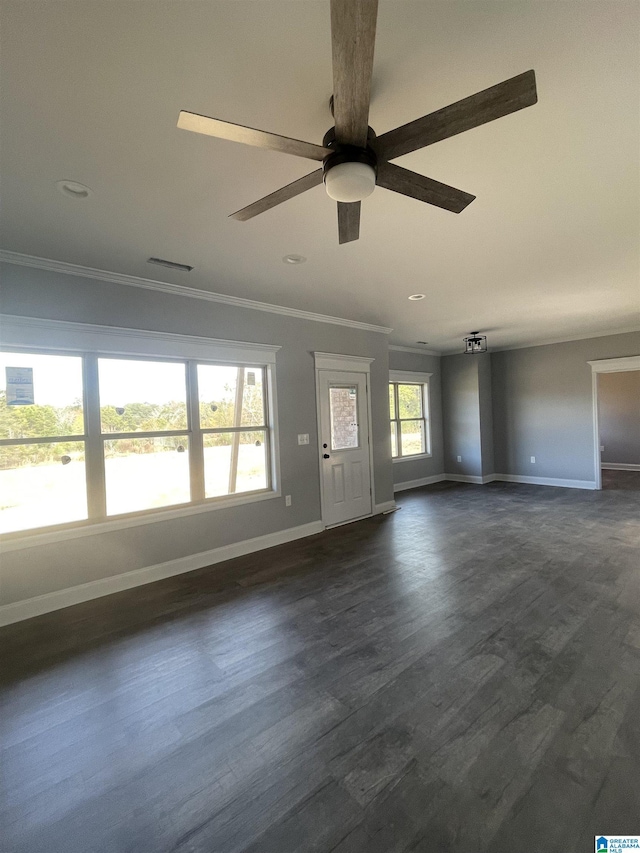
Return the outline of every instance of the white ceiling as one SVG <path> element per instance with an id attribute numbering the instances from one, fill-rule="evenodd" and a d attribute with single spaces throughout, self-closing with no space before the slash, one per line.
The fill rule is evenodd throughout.
<path id="1" fill-rule="evenodd" d="M 319 187 L 244 224 L 227 218 L 228 214 L 316 168 L 313 162 L 177 130 L 178 111 L 185 109 L 319 143 L 330 125 L 331 55 L 328 0 L 178 2 L 174 0 L 11 1 L 2 3 L 2 247 L 10 250 L 393 327 L 391 342 L 407 346 L 424 339 L 434 351 L 460 350 L 463 335 L 479 328 L 494 347 L 591 335 L 640 327 L 640 5 L 636 2 L 483 2 L 380 2 L 370 123 L 378 134 L 529 69 L 536 70 L 539 104 L 397 160 L 401 164 L 478 196 L 460 216 L 378 188 L 363 204 L 360 241 L 338 246 L 335 205 Z M 62 178 L 79 181 L 95 191 L 86 202 L 64 198 L 53 185 Z M 152 255 L 195 266 L 191 274 L 176 273 L 144 263 Z M 303 254 L 309 262 L 287 267 L 280 258 L 289 253 Z M 428 298 L 410 303 L 408 295 L 422 291 Z"/>

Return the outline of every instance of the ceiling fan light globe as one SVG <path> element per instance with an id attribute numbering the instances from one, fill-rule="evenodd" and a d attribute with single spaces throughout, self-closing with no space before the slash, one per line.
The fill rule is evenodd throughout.
<path id="1" fill-rule="evenodd" d="M 350 203 L 357 202 L 371 195 L 376 186 L 376 171 L 370 164 L 359 162 L 344 162 L 336 165 L 326 171 L 324 177 L 326 192 L 331 198 L 339 202 Z"/>

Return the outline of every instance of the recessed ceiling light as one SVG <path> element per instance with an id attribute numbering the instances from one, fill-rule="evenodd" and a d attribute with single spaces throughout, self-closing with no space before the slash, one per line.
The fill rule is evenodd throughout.
<path id="1" fill-rule="evenodd" d="M 287 264 L 295 265 L 304 263 L 308 259 L 302 255 L 294 254 L 289 254 L 282 258 L 283 262 Z"/>
<path id="2" fill-rule="evenodd" d="M 61 193 L 70 198 L 73 198 L 79 200 L 88 198 L 92 194 L 92 190 L 88 187 L 80 183 L 69 180 L 62 180 L 57 182 L 56 181 L 56 186 Z"/>
<path id="3" fill-rule="evenodd" d="M 425 294 L 413 294 L 408 297 L 408 299 L 414 301 L 421 300 L 425 298 Z"/>

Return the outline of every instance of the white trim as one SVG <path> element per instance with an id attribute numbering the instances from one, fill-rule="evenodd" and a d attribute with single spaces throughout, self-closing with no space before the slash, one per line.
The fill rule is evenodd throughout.
<path id="1" fill-rule="evenodd" d="M 432 458 L 433 454 L 429 453 L 422 453 L 413 455 L 392 457 L 392 463 L 394 464 L 402 462 L 409 462 L 411 461 Z"/>
<path id="2" fill-rule="evenodd" d="M 591 490 L 595 489 L 595 483 L 591 481 L 536 477 L 502 474 L 492 474 L 481 476 L 477 476 L 446 473 L 395 484 L 393 488 L 395 492 L 411 489 L 443 481 L 448 481 L 483 485 L 498 481 L 513 483 L 528 484 Z"/>
<path id="3" fill-rule="evenodd" d="M 28 530 L 1 534 L 0 539 L 0 554 L 12 552 L 105 533 L 110 533 L 134 527 L 162 523 L 171 520 L 246 504 L 282 497 L 280 491 L 268 491 L 253 495 L 236 494 L 207 500 L 206 502 L 182 505 L 178 507 L 132 513 L 101 521 L 88 520 L 59 527 L 55 529 L 37 528 L 38 532 L 32 533 Z"/>
<path id="4" fill-rule="evenodd" d="M 424 349 L 415 347 L 398 345 L 390 344 L 388 348 L 392 351 L 405 352 L 437 357 L 441 357 L 442 353 L 431 350 Z"/>
<path id="5" fill-rule="evenodd" d="M 194 358 L 246 363 L 275 364 L 277 353 L 282 346 L 252 343 L 118 327 L 8 315 L 2 315 L 2 346 L 30 347 L 111 353 L 126 355 L 142 355 L 169 356 L 183 359 Z"/>
<path id="6" fill-rule="evenodd" d="M 391 511 L 397 508 L 395 500 L 389 500 L 391 501 L 384 502 L 380 504 L 374 504 L 373 511 L 372 515 L 376 515 Z"/>
<path id="7" fill-rule="evenodd" d="M 602 469 L 610 470 L 631 471 L 640 471 L 640 464 L 626 463 L 602 463 L 601 466 Z"/>
<path id="8" fill-rule="evenodd" d="M 483 485 L 494 481 L 496 477 L 494 474 L 482 476 L 444 473 L 444 479 L 448 481 Z"/>
<path id="9" fill-rule="evenodd" d="M 350 355 L 320 352 L 314 352 L 315 368 L 317 370 L 345 371 L 354 372 L 365 373 L 369 374 L 371 369 L 370 365 L 376 359 L 367 357 Z"/>
<path id="10" fill-rule="evenodd" d="M 157 291 L 177 296 L 202 300 L 308 320 L 350 327 L 389 335 L 394 329 L 349 319 L 336 317 L 262 302 L 250 299 L 212 292 L 196 288 L 119 273 L 48 259 L 27 255 L 6 250 L 0 250 L 0 260 L 7 263 L 41 269 L 57 273 Z"/>
<path id="11" fill-rule="evenodd" d="M 394 484 L 394 492 L 398 492 L 422 487 L 444 481 L 446 478 L 445 474 L 439 474 Z"/>
<path id="12" fill-rule="evenodd" d="M 389 382 L 401 382 L 427 384 L 433 373 L 398 370 L 389 370 Z"/>
<path id="13" fill-rule="evenodd" d="M 591 366 L 593 373 L 606 373 L 627 371 L 636 370 L 640 370 L 640 355 L 636 356 L 598 360 L 590 361 L 587 363 Z"/>
<path id="14" fill-rule="evenodd" d="M 601 444 L 600 436 L 598 386 L 598 375 L 602 373 L 619 372 L 640 369 L 640 355 L 628 357 L 588 361 L 592 371 L 592 409 L 593 425 L 595 489 L 600 490 L 602 486 Z"/>
<path id="15" fill-rule="evenodd" d="M 86 601 L 188 572 L 251 553 L 323 532 L 324 528 L 319 520 L 310 523 L 257 537 L 150 566 L 49 593 L 0 607 L 0 626 L 9 624 Z"/>
<path id="16" fill-rule="evenodd" d="M 594 481 L 576 480 L 526 476 L 503 474 L 491 475 L 494 480 L 511 483 L 529 484 L 547 486 L 567 488 L 592 490 L 596 489 L 596 484 Z"/>

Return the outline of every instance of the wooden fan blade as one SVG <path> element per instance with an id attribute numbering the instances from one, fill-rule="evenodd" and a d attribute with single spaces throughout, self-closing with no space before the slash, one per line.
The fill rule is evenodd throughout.
<path id="1" fill-rule="evenodd" d="M 245 221 L 258 215 L 316 186 L 322 184 L 323 180 L 323 172 L 321 168 L 285 186 L 242 209 L 230 215 L 230 217 L 240 221 Z"/>
<path id="2" fill-rule="evenodd" d="M 391 163 L 378 163 L 377 185 L 393 191 L 442 208 L 458 214 L 474 200 L 475 196 Z"/>
<path id="3" fill-rule="evenodd" d="M 367 140 L 368 121 L 376 26 L 378 0 L 331 0 L 331 20 L 333 75 L 333 103 L 336 139 L 340 144 L 365 147 Z"/>
<path id="4" fill-rule="evenodd" d="M 535 72 L 531 70 L 473 95 L 386 133 L 376 139 L 376 149 L 385 159 L 390 160 L 494 120 L 537 103 Z"/>
<path id="5" fill-rule="evenodd" d="M 314 160 L 320 161 L 333 152 L 329 149 L 310 143 L 235 124 L 185 111 L 180 111 L 177 127 L 183 129 L 253 146 L 277 151 Z"/>
<path id="6" fill-rule="evenodd" d="M 351 203 L 337 202 L 338 215 L 339 245 L 349 242 L 354 241 L 359 239 L 359 227 L 360 221 L 361 201 Z"/>

